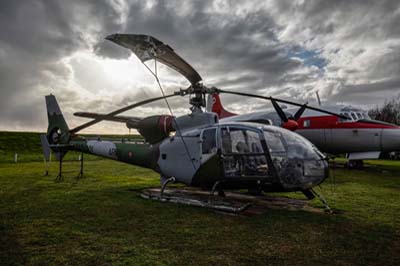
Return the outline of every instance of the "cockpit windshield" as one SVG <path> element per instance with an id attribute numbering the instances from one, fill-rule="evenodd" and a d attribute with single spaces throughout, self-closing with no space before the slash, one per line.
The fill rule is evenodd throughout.
<path id="1" fill-rule="evenodd" d="M 315 160 L 321 159 L 323 156 L 310 142 L 297 134 L 291 132 L 277 127 L 275 128 L 264 128 L 264 134 L 271 157 L 286 157 L 290 159 Z"/>
<path id="2" fill-rule="evenodd" d="M 352 110 L 354 111 L 349 110 L 351 111 L 340 112 L 340 114 L 345 116 L 349 119 L 345 119 L 341 118 L 338 120 L 341 122 L 352 122 L 364 119 L 370 119 L 370 118 L 367 112 L 359 110 Z"/>
<path id="3" fill-rule="evenodd" d="M 323 160 L 326 157 L 314 147 L 308 140 L 293 132 L 277 127 L 265 127 L 263 131 L 264 135 L 269 151 L 272 162 L 276 170 L 282 184 L 286 187 L 295 187 L 300 185 L 302 177 L 319 176 L 324 176 L 324 171 L 321 166 L 325 164 Z"/>

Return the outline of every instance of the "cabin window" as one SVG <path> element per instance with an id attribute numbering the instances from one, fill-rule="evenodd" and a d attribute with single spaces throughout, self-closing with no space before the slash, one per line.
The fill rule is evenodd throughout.
<path id="1" fill-rule="evenodd" d="M 239 128 L 233 128 L 224 128 L 221 130 L 222 138 L 222 146 L 224 154 L 235 153 L 259 153 L 263 150 L 258 132 L 250 130 Z"/>
<path id="2" fill-rule="evenodd" d="M 361 119 L 363 119 L 363 117 L 361 113 L 356 113 L 358 118 Z"/>
<path id="3" fill-rule="evenodd" d="M 351 120 L 351 115 L 350 117 L 349 113 L 345 112 L 344 113 L 343 112 L 344 116 L 348 117 L 349 120 Z"/>
<path id="4" fill-rule="evenodd" d="M 264 131 L 264 134 L 270 154 L 284 153 L 285 155 L 286 151 L 286 150 L 282 141 L 281 133 L 277 132 Z"/>
<path id="5" fill-rule="evenodd" d="M 347 119 L 341 118 L 339 118 L 339 122 L 352 122 L 353 120 L 351 114 L 351 113 L 346 112 L 342 112 L 339 114 L 347 117 Z"/>
<path id="6" fill-rule="evenodd" d="M 357 120 L 357 117 L 355 113 L 353 112 L 351 112 L 351 117 L 352 115 L 353 120 Z"/>
<path id="7" fill-rule="evenodd" d="M 202 153 L 205 154 L 215 153 L 217 149 L 216 140 L 216 128 L 211 128 L 213 129 L 207 129 L 203 131 L 202 138 Z"/>
<path id="8" fill-rule="evenodd" d="M 311 120 L 304 120 L 303 123 L 303 127 L 305 128 L 309 128 L 311 123 Z"/>
<path id="9" fill-rule="evenodd" d="M 257 131 L 244 128 L 227 127 L 221 129 L 221 141 L 222 151 L 224 155 L 223 160 L 224 173 L 226 177 L 236 177 L 255 176 L 262 177 L 268 175 L 268 165 L 261 142 L 261 136 L 259 132 Z"/>

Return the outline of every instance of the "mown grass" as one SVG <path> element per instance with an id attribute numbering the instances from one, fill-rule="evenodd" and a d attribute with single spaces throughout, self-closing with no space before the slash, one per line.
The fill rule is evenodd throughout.
<path id="1" fill-rule="evenodd" d="M 85 178 L 77 180 L 76 176 L 79 170 L 79 162 L 66 161 L 63 182 L 54 182 L 58 164 L 52 163 L 49 176 L 43 176 L 44 167 L 42 162 L 26 162 L 18 163 L 0 162 L 0 265 L 400 265 L 400 162 L 392 162 L 387 169 L 384 162 L 364 170 L 334 169 L 335 185 L 328 179 L 320 190 L 338 213 L 333 215 L 313 213 L 304 211 L 270 210 L 260 215 L 249 217 L 224 215 L 204 209 L 146 200 L 139 197 L 141 188 L 159 186 L 159 178 L 155 173 L 145 169 L 107 160 L 93 160 L 85 162 Z M 289 196 L 302 197 L 300 193 L 290 193 Z M 313 200 L 312 205 L 321 205 L 317 200 Z"/>

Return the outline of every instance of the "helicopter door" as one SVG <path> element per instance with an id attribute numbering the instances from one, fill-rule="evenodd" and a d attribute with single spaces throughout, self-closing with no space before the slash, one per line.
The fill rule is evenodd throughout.
<path id="1" fill-rule="evenodd" d="M 267 160 L 261 142 L 261 136 L 259 132 L 247 128 L 231 127 L 223 127 L 221 130 L 221 147 L 223 166 L 225 177 L 265 177 L 269 175 Z"/>

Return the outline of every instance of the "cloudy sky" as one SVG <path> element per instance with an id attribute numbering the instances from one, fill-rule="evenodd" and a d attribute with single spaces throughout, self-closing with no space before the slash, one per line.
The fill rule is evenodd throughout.
<path id="1" fill-rule="evenodd" d="M 346 103 L 370 108 L 400 93 L 400 4 L 399 0 L 387 1 L 346 0 L 328 1 L 202 1 L 160 1 L 96 0 L 86 1 L 34 0 L 28 1 L 15 0 L 0 2 L 0 130 L 16 130 L 45 131 L 47 124 L 44 95 L 51 93 L 56 96 L 71 128 L 87 120 L 74 117 L 72 113 L 78 111 L 107 112 L 133 102 L 161 94 L 154 80 L 138 59 L 123 48 L 103 39 L 111 33 L 134 33 L 149 34 L 168 44 L 200 73 L 205 84 L 226 89 L 245 91 L 284 98 L 302 102 L 307 101 L 314 102 L 317 90 L 324 102 Z M 229 110 L 243 113 L 268 107 L 264 102 L 224 95 L 223 102 Z M 185 79 L 164 67 L 160 69 L 160 79 L 167 93 L 185 87 L 189 84 Z M 167 113 L 164 101 L 128 112 L 137 116 Z M 103 123 L 86 130 L 85 132 L 128 133 L 123 124 Z M 187 100 L 179 98 L 170 101 L 176 114 L 187 114 Z"/>

